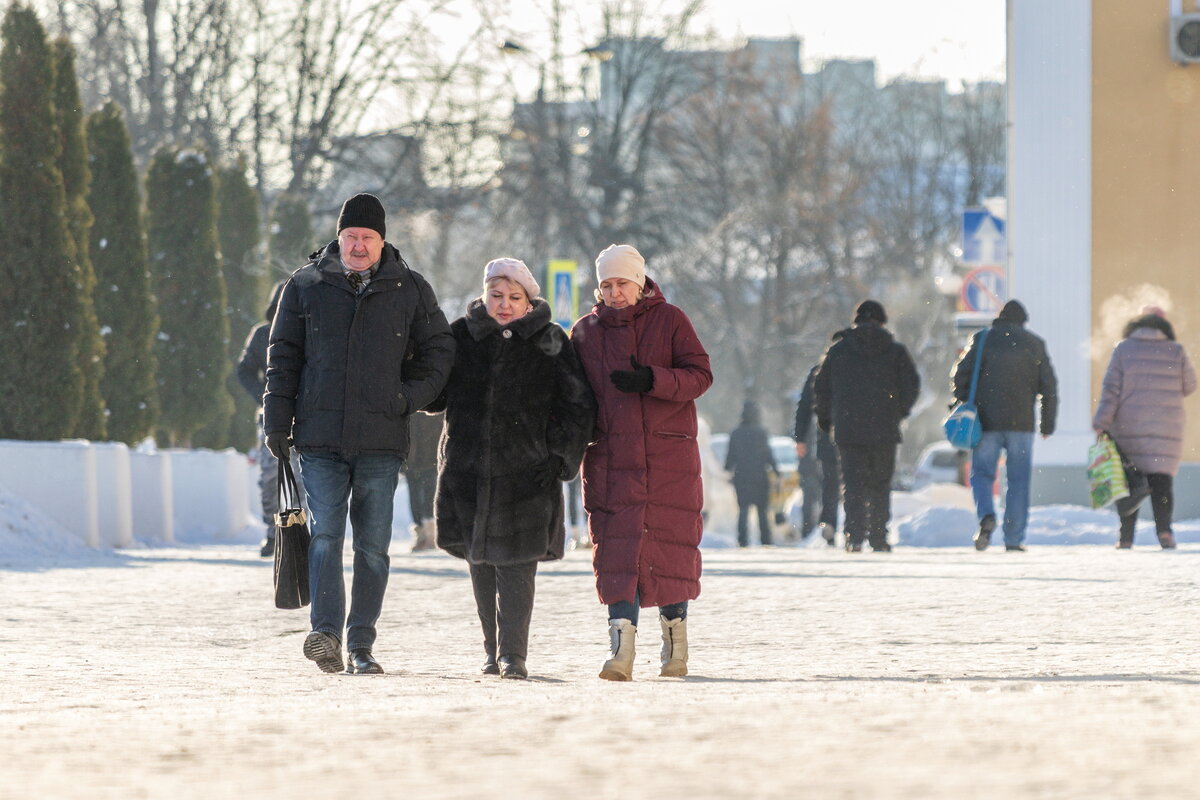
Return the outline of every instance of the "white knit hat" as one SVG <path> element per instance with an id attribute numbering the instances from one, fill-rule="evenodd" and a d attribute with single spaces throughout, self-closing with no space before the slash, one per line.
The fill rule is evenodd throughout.
<path id="1" fill-rule="evenodd" d="M 645 273 L 645 260 L 638 250 L 631 245 L 624 244 L 618 245 L 614 244 L 609 246 L 600 253 L 596 260 L 597 279 L 598 283 L 611 278 L 623 278 L 635 283 L 640 287 L 644 288 L 646 278 Z"/>
<path id="2" fill-rule="evenodd" d="M 484 272 L 484 285 L 485 289 L 490 281 L 496 278 L 505 278 L 522 287 L 531 301 L 539 296 L 540 286 L 534 278 L 525 263 L 517 259 L 505 257 L 495 259 L 487 263 Z"/>

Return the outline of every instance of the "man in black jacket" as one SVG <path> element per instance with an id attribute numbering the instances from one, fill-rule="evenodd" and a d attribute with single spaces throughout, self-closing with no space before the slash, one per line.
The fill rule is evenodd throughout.
<path id="1" fill-rule="evenodd" d="M 852 327 L 839 332 L 825 354 L 814 379 L 815 411 L 819 428 L 831 434 L 839 453 L 844 496 L 846 550 L 860 552 L 865 537 L 877 553 L 892 549 L 887 541 L 891 485 L 902 420 L 908 416 L 919 392 L 920 379 L 908 351 L 883 327 L 887 321 L 886 311 L 878 301 L 866 300 L 857 307 Z"/>
<path id="2" fill-rule="evenodd" d="M 811 369 L 803 386 L 795 413 L 793 437 L 799 459 L 798 471 L 803 495 L 801 538 L 806 538 L 816 526 L 828 545 L 834 546 L 838 522 L 838 510 L 841 494 L 840 471 L 837 450 L 829 435 L 813 424 L 814 412 L 813 384 L 820 364 Z"/>
<path id="3" fill-rule="evenodd" d="M 303 653 L 325 673 L 343 670 L 343 629 L 349 657 L 346 671 L 371 674 L 384 671 L 372 655 L 377 623 L 388 578 L 393 498 L 409 443 L 408 416 L 434 400 L 445 385 L 454 357 L 454 339 L 429 283 L 407 265 L 396 248 L 385 242 L 385 211 L 377 197 L 362 193 L 346 200 L 337 221 L 338 238 L 321 249 L 285 285 L 270 336 L 264 414 L 265 440 L 276 458 L 287 458 L 290 445 L 298 450 L 310 517 L 311 633 L 306 637 Z M 342 561 L 347 510 L 350 514 L 354 549 L 353 577 L 349 613 L 347 617 Z"/>
<path id="4" fill-rule="evenodd" d="M 1041 399 L 1040 431 L 1044 439 L 1054 432 L 1057 408 L 1057 381 L 1044 341 L 1023 327 L 1029 316 L 1020 302 L 1010 299 L 992 324 L 985 340 L 975 400 L 983 433 L 981 441 L 973 451 L 970 480 L 980 525 L 973 541 L 977 550 L 986 550 L 996 525 L 993 492 L 1001 449 L 1006 453 L 1007 489 L 1003 527 L 1006 551 L 1023 551 L 1029 505 L 1035 404 Z M 953 370 L 951 388 L 956 399 L 963 402 L 968 398 L 980 337 L 977 332 Z"/>

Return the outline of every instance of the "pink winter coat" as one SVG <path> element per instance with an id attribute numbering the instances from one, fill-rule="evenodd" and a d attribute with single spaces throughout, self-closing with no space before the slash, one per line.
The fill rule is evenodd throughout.
<path id="1" fill-rule="evenodd" d="M 634 306 L 618 309 L 598 304 L 572 327 L 571 337 L 599 405 L 595 433 L 583 459 L 583 494 L 593 546 L 593 563 L 600 601 L 607 604 L 638 599 L 642 607 L 661 606 L 696 598 L 700 592 L 702 515 L 703 494 L 694 400 L 706 391 L 713 381 L 709 358 L 684 311 L 666 302 L 657 286 L 647 278 L 644 298 Z M 611 371 L 631 369 L 630 355 L 653 370 L 653 389 L 643 395 L 620 392 L 609 378 Z"/>
<path id="2" fill-rule="evenodd" d="M 1178 471 L 1183 451 L 1184 415 L 1183 398 L 1196 390 L 1196 376 L 1183 346 L 1153 327 L 1138 325 L 1114 349 L 1103 380 L 1101 397 L 1093 419 L 1093 427 L 1110 433 L 1126 457 L 1143 472 L 1175 475 Z"/>

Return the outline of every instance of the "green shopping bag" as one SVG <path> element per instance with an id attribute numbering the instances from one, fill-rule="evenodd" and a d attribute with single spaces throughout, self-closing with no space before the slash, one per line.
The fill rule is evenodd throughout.
<path id="1" fill-rule="evenodd" d="M 1117 500 L 1128 497 L 1130 493 L 1126 473 L 1122 463 L 1121 455 L 1115 443 L 1107 433 L 1101 432 L 1096 441 L 1089 449 L 1088 474 L 1092 508 L 1099 508 L 1110 504 Z"/>

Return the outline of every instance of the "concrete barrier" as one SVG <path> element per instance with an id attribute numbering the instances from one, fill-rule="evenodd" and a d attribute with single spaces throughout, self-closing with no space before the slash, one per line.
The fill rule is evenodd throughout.
<path id="1" fill-rule="evenodd" d="M 92 547 L 99 547 L 101 543 L 98 509 L 95 450 L 88 441 L 78 440 L 43 442 L 0 440 L 0 484 Z"/>
<path id="2" fill-rule="evenodd" d="M 99 534 L 101 545 L 120 547 L 129 546 L 133 540 L 132 507 L 132 481 L 128 446 L 119 442 L 99 442 L 91 444 L 95 452 Z"/>
<path id="3" fill-rule="evenodd" d="M 231 449 L 221 451 L 173 449 L 166 451 L 171 455 L 173 522 L 176 539 L 228 538 L 245 529 L 253 520 L 249 515 L 249 465 L 245 456 Z"/>
<path id="4" fill-rule="evenodd" d="M 172 466 L 171 455 L 165 452 L 143 452 L 135 451 L 130 453 L 130 470 L 132 487 L 132 523 L 133 535 L 137 540 L 170 543 L 175 542 Z"/>

